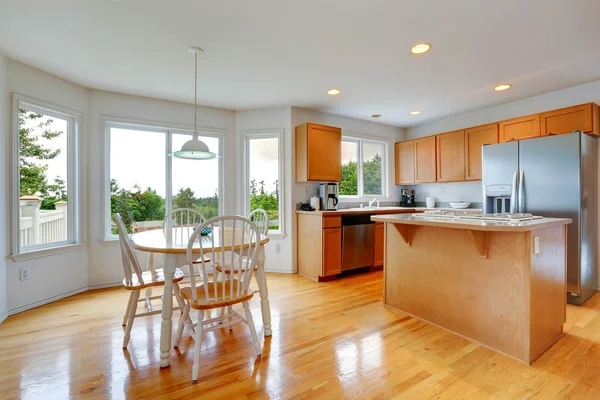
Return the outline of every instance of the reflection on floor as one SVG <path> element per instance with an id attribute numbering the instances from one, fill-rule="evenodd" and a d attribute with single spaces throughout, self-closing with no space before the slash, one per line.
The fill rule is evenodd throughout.
<path id="1" fill-rule="evenodd" d="M 382 271 L 353 276 L 327 283 L 317 283 L 296 275 L 268 274 L 273 324 L 273 337 L 265 339 L 262 359 L 254 359 L 250 335 L 243 324 L 236 325 L 232 333 L 225 329 L 206 334 L 202 346 L 200 381 L 195 386 L 191 382 L 193 340 L 185 333 L 180 347 L 171 354 L 171 368 L 159 369 L 160 315 L 136 320 L 128 350 L 121 349 L 123 334 L 121 324 L 128 293 L 121 289 L 96 290 L 10 317 L 0 327 L 0 398 L 46 399 L 87 398 L 110 399 L 188 398 L 251 399 L 285 398 L 330 399 L 336 398 L 473 399 L 508 399 L 519 398 L 559 399 L 600 398 L 600 295 L 595 296 L 583 307 L 568 306 L 568 318 L 563 339 L 530 367 L 388 308 L 382 306 Z M 263 340 L 259 298 L 255 295 L 251 309 Z"/>

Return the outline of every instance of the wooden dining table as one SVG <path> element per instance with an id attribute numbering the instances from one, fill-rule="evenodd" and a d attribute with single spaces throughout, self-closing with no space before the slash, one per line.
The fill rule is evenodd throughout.
<path id="1" fill-rule="evenodd" d="M 164 272 L 165 280 L 162 302 L 162 315 L 160 345 L 160 368 L 168 367 L 172 341 L 173 287 L 173 276 L 178 263 L 178 259 L 182 260 L 181 265 L 185 264 L 184 258 L 187 252 L 188 241 L 193 230 L 179 227 L 145 231 L 133 234 L 132 239 L 136 250 L 156 254 L 165 254 Z M 272 336 L 270 307 L 268 296 L 267 282 L 265 277 L 264 264 L 265 258 L 264 245 L 269 242 L 269 237 L 260 234 L 260 246 L 257 253 L 258 283 L 262 316 L 264 328 L 264 336 Z M 216 229 L 211 235 L 202 237 L 201 241 L 196 243 L 193 249 L 193 253 L 200 253 L 200 243 L 205 253 L 212 252 L 213 236 L 215 251 L 243 251 L 243 249 L 233 248 L 225 243 L 220 243 L 221 236 Z"/>

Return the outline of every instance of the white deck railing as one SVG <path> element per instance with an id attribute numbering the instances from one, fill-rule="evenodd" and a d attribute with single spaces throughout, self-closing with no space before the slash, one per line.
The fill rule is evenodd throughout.
<path id="1" fill-rule="evenodd" d="M 68 239 L 67 210 L 67 202 L 55 202 L 56 210 L 40 210 L 41 199 L 34 196 L 25 196 L 20 199 L 20 208 L 21 214 L 19 228 L 20 247 L 64 241 Z"/>

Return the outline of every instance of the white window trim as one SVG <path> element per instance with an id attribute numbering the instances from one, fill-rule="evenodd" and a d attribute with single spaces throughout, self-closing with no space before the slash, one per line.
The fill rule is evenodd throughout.
<path id="1" fill-rule="evenodd" d="M 13 93 L 13 101 L 12 158 L 11 162 L 12 166 L 11 211 L 11 245 L 12 249 L 11 258 L 16 261 L 32 258 L 36 258 L 36 252 L 44 256 L 62 253 L 71 248 L 77 251 L 81 242 L 81 231 L 80 227 L 81 215 L 81 206 L 79 164 L 81 150 L 79 144 L 80 128 L 82 124 L 82 113 L 49 103 L 41 101 L 25 96 Z M 67 175 L 66 179 L 69 199 L 68 216 L 68 239 L 63 241 L 30 246 L 21 249 L 19 244 L 20 226 L 20 199 L 19 136 L 19 111 L 21 107 L 53 117 L 67 120 L 68 125 L 67 134 Z"/>
<path id="2" fill-rule="evenodd" d="M 103 206 L 104 230 L 103 239 L 99 242 L 109 242 L 118 241 L 118 235 L 112 234 L 111 230 L 110 203 L 110 128 L 158 132 L 165 133 L 166 148 L 165 193 L 165 211 L 170 212 L 172 204 L 172 188 L 170 184 L 170 179 L 172 172 L 172 157 L 168 157 L 168 153 L 172 152 L 171 139 L 171 134 L 193 134 L 193 128 L 183 125 L 165 124 L 147 121 L 131 120 L 113 117 L 102 116 L 100 119 L 104 126 L 105 131 L 104 144 L 104 161 Z M 199 136 L 211 137 L 215 137 L 219 139 L 219 147 L 218 151 L 221 156 L 218 159 L 219 205 L 219 214 L 223 214 L 224 206 L 224 149 L 225 131 L 220 129 L 199 127 L 197 129 Z"/>
<path id="3" fill-rule="evenodd" d="M 272 233 L 270 232 L 268 236 L 275 239 L 282 239 L 286 237 L 285 212 L 285 182 L 284 167 L 285 163 L 284 156 L 284 128 L 276 128 L 274 129 L 247 130 L 241 131 L 243 142 L 243 176 L 242 183 L 243 205 L 244 214 L 249 216 L 250 210 L 249 200 L 250 196 L 250 180 L 249 175 L 250 171 L 249 164 L 249 142 L 253 139 L 278 138 L 278 159 L 279 163 L 278 168 L 279 198 L 279 217 L 280 229 Z"/>
<path id="4" fill-rule="evenodd" d="M 375 198 L 379 200 L 391 200 L 391 194 L 389 172 L 389 157 L 390 141 L 382 138 L 366 137 L 353 134 L 342 136 L 342 141 L 352 142 L 356 142 L 358 146 L 357 157 L 357 163 L 358 173 L 357 180 L 358 195 L 339 195 L 340 202 L 344 203 L 355 202 L 369 201 Z M 382 189 L 382 195 L 363 195 L 363 170 L 362 163 L 363 143 L 370 143 L 384 146 L 384 158 L 382 161 L 383 166 Z"/>

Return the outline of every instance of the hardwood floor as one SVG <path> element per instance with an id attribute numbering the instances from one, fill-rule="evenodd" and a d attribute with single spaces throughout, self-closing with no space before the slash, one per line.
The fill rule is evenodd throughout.
<path id="1" fill-rule="evenodd" d="M 569 306 L 564 337 L 530 367 L 388 308 L 382 306 L 382 275 L 381 271 L 349 277 L 328 283 L 318 283 L 297 275 L 268 274 L 274 336 L 265 339 L 262 358 L 254 359 L 250 335 L 244 324 L 237 324 L 232 333 L 225 329 L 206 334 L 203 339 L 199 384 L 191 384 L 193 340 L 185 333 L 180 348 L 172 352 L 170 368 L 159 370 L 160 315 L 135 320 L 128 351 L 121 349 L 124 329 L 121 325 L 128 292 L 120 288 L 88 292 L 10 317 L 0 327 L 0 399 L 80 399 L 166 399 L 183 398 L 250 399 L 287 398 L 306 399 L 390 399 L 600 399 L 600 295 L 596 295 L 582 307 Z M 259 298 L 252 298 L 252 311 L 261 335 L 262 331 Z"/>

